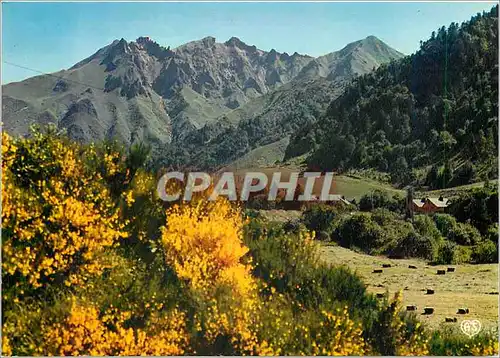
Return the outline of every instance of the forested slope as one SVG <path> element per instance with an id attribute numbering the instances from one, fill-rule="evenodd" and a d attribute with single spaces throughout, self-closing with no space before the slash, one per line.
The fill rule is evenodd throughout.
<path id="1" fill-rule="evenodd" d="M 448 28 L 443 27 L 432 34 L 429 40 L 422 42 L 418 51 L 414 54 L 380 67 L 374 72 L 358 77 L 346 90 L 342 96 L 332 102 L 322 119 L 308 128 L 299 130 L 292 137 L 285 157 L 289 158 L 309 152 L 308 164 L 326 170 L 344 170 L 352 168 L 372 168 L 390 172 L 393 182 L 403 184 L 418 182 L 418 168 L 426 168 L 425 173 L 420 180 L 420 184 L 439 187 L 468 183 L 480 177 L 493 177 L 497 174 L 498 123 L 498 6 L 488 13 L 478 14 L 469 21 L 461 24 L 452 23 Z"/>

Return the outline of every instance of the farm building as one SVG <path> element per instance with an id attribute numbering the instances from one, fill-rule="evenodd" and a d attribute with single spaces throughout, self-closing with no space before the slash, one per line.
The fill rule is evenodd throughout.
<path id="1" fill-rule="evenodd" d="M 425 213 L 444 212 L 448 206 L 450 202 L 447 198 L 440 197 L 438 198 L 430 198 L 414 199 L 412 202 L 412 209 L 414 212 Z"/>

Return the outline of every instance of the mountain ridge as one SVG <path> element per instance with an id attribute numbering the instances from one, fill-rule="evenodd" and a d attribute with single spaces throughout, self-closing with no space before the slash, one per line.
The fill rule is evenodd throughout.
<path id="1" fill-rule="evenodd" d="M 138 141 L 149 142 L 156 150 L 166 146 L 177 145 L 192 132 L 200 130 L 206 125 L 225 128 L 242 120 L 253 120 L 252 112 L 243 117 L 229 113 L 246 106 L 252 108 L 252 102 L 263 96 L 270 96 L 285 85 L 300 87 L 305 83 L 323 78 L 330 82 L 339 83 L 403 55 L 373 36 L 348 44 L 340 50 L 316 58 L 295 52 L 291 55 L 274 50 L 264 51 L 233 37 L 220 44 L 212 35 L 172 48 L 160 45 L 148 37 L 141 37 L 131 42 L 116 39 L 90 56 L 76 63 L 68 69 L 45 75 L 37 76 L 2 86 L 4 127 L 7 131 L 17 135 L 27 135 L 31 123 L 45 124 L 50 121 L 67 130 L 70 137 L 83 142 L 114 138 L 128 146 Z M 265 117 L 270 131 L 285 120 L 281 114 L 271 118 Z M 321 70 L 312 72 L 303 69 L 312 63 Z M 266 107 L 258 113 L 273 111 Z M 382 49 L 377 54 L 374 43 Z M 233 117 L 232 121 L 226 119 L 228 114 Z M 289 93 L 294 92 L 288 90 L 277 94 Z"/>

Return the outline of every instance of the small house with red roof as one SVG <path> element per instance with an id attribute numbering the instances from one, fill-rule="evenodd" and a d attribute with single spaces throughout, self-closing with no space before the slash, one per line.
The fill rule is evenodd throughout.
<path id="1" fill-rule="evenodd" d="M 421 199 L 414 199 L 411 204 L 413 212 L 420 213 L 427 213 L 444 212 L 450 203 L 449 199 L 441 197 L 437 198 L 425 197 Z"/>

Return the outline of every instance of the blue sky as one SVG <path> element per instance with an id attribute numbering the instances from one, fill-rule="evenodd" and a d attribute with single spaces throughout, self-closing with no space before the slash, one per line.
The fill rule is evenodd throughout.
<path id="1" fill-rule="evenodd" d="M 129 42 L 140 36 L 149 36 L 161 45 L 175 47 L 186 42 L 213 35 L 219 42 L 224 42 L 232 36 L 238 37 L 243 41 L 264 50 L 274 49 L 280 52 L 297 52 L 316 56 L 340 49 L 348 43 L 373 34 L 404 54 L 413 53 L 419 46 L 419 41 L 427 39 L 432 31 L 453 21 L 461 23 L 477 13 L 491 8 L 494 4 L 485 2 L 453 3 L 245 3 L 93 3 L 2 3 L 2 60 L 45 72 L 54 72 L 71 66 L 116 39 L 124 38 Z M 38 74 L 33 72 L 2 63 L 2 83 L 17 81 Z"/>

